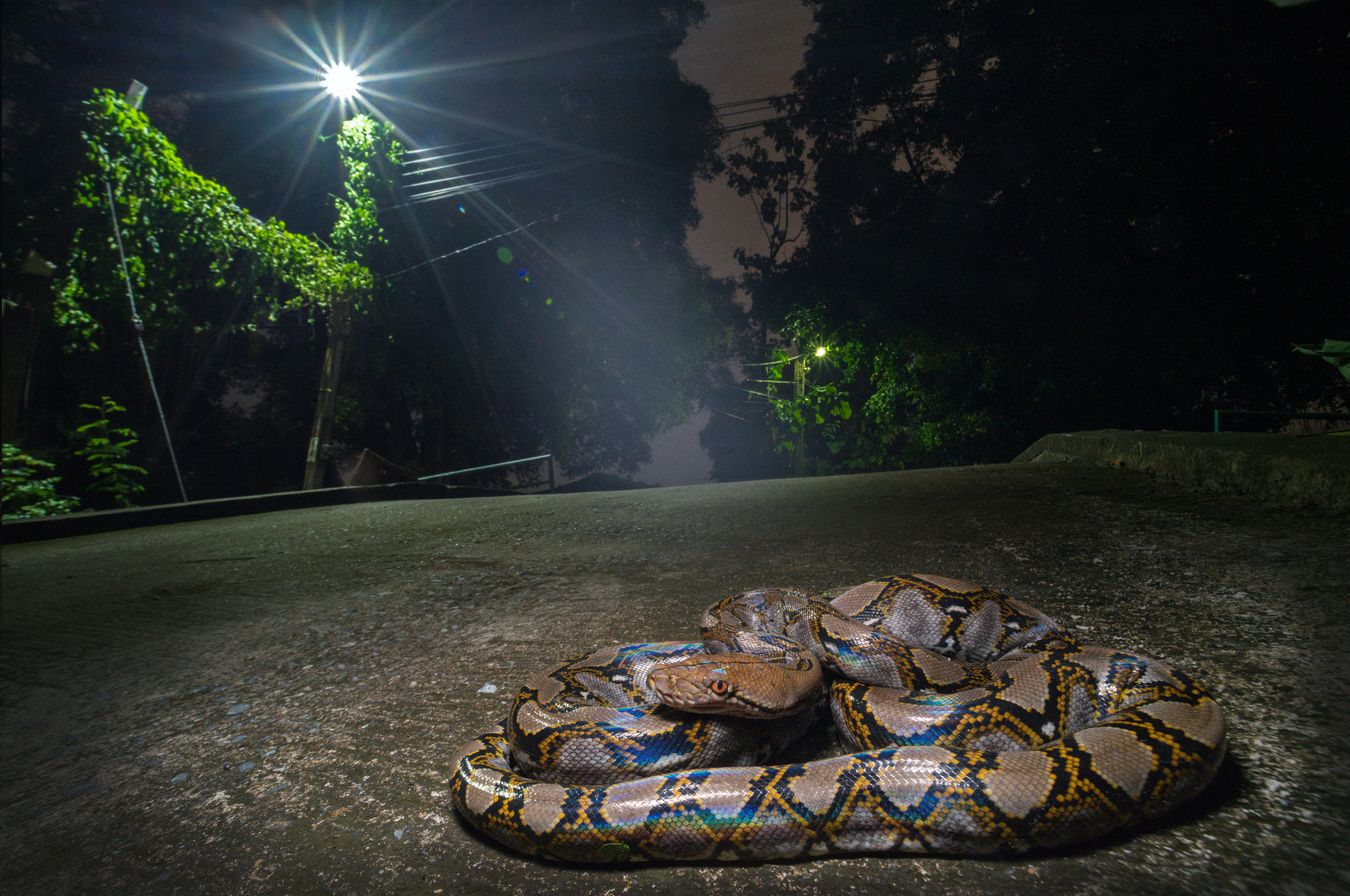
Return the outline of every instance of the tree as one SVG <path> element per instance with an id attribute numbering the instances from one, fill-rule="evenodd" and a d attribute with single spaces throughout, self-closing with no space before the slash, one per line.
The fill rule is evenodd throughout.
<path id="1" fill-rule="evenodd" d="M 753 312 L 779 330 L 805 311 L 820 329 L 812 338 L 856 338 L 867 354 L 854 402 L 876 436 L 898 426 L 886 465 L 1006 459 L 1045 431 L 1090 428 L 1201 428 L 1213 403 L 1286 407 L 1326 397 L 1305 369 L 1287 362 L 1291 345 L 1347 328 L 1347 210 L 1331 199 L 1348 188 L 1350 129 L 1341 110 L 1350 104 L 1350 67 L 1339 45 L 1347 17 L 1331 2 L 1280 10 L 1258 0 L 1234 4 L 1111 3 L 1071 10 L 985 0 L 893 4 L 864 0 L 813 1 L 817 25 L 779 128 L 767 136 L 781 153 L 803 143 L 813 174 L 804 247 L 760 278 Z M 750 154 L 742 177 L 759 176 L 766 166 Z"/>

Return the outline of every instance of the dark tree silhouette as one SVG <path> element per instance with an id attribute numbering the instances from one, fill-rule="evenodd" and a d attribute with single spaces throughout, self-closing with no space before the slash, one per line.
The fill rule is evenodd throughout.
<path id="1" fill-rule="evenodd" d="M 1074 7 L 980 0 L 892 3 L 875 0 L 812 0 L 817 25 L 780 123 L 757 143 L 771 153 L 739 159 L 741 179 L 774 174 L 773 163 L 797 152 L 815 174 L 805 206 L 805 245 L 787 259 L 752 267 L 753 316 L 771 328 L 819 341 L 853 340 L 871 357 L 851 383 L 858 431 L 895 436 L 879 456 L 876 439 L 856 438 L 833 450 L 817 442 L 822 468 L 1006 459 L 1044 432 L 1096 428 L 1203 428 L 1213 406 L 1291 407 L 1327 400 L 1338 381 L 1291 351 L 1291 346 L 1350 331 L 1350 214 L 1344 199 L 1350 187 L 1350 64 L 1345 37 L 1350 18 L 1344 5 L 1328 2 L 1281 9 L 1261 0 L 1217 3 L 1113 2 Z"/>

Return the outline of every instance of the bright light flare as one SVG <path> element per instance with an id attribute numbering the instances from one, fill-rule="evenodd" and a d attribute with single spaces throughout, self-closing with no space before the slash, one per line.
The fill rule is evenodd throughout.
<path id="1" fill-rule="evenodd" d="M 827 354 L 828 350 L 826 346 L 818 346 L 814 352 L 815 357 L 820 358 L 824 358 Z"/>
<path id="2" fill-rule="evenodd" d="M 362 82 L 360 74 L 354 69 L 344 63 L 338 63 L 326 66 L 323 73 L 322 86 L 329 95 L 344 101 L 352 100 L 358 95 Z"/>

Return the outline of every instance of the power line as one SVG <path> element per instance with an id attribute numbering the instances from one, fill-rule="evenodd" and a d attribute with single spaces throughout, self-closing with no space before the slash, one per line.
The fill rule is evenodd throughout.
<path id="1" fill-rule="evenodd" d="M 426 147 L 406 148 L 404 154 L 405 156 L 419 155 L 443 149 L 469 145 L 483 144 L 488 141 L 480 138 Z M 404 165 L 413 163 L 405 160 Z"/>
<path id="2" fill-rule="evenodd" d="M 772 95 L 734 100 L 713 104 L 712 108 L 722 117 L 721 113 L 732 115 L 746 114 L 746 111 L 727 111 L 730 110 L 740 110 L 744 107 L 761 107 L 765 109 L 774 109 L 776 101 L 784 101 L 801 97 L 801 93 L 794 91 L 783 94 Z M 930 77 L 920 77 L 911 82 L 910 87 L 939 83 L 941 78 L 935 74 Z"/>
<path id="3" fill-rule="evenodd" d="M 404 162 L 404 168 L 419 164 L 420 167 L 402 172 L 401 177 L 411 177 L 446 169 L 452 169 L 470 162 L 481 162 L 521 155 L 530 152 L 528 148 L 500 151 L 500 145 L 477 150 L 469 150 L 456 153 L 450 153 Z M 447 159 L 457 159 L 440 165 L 429 165 L 424 163 L 435 161 L 441 161 Z"/>
<path id="4" fill-rule="evenodd" d="M 443 200 L 478 192 L 500 185 L 542 177 L 578 167 L 589 162 L 586 160 L 574 160 L 530 169 L 514 174 L 508 174 L 487 178 L 481 178 L 482 172 L 472 175 L 476 179 L 414 194 L 405 202 L 397 203 L 377 209 L 381 213 L 393 209 Z M 446 182 L 456 178 L 445 178 Z"/>
<path id="5" fill-rule="evenodd" d="M 537 162 L 531 161 L 517 164 L 505 165 L 494 168 L 489 168 L 432 178 L 413 184 L 408 185 L 406 189 L 410 191 L 426 190 L 437 184 L 460 183 L 490 176 L 502 176 L 504 172 L 528 172 L 546 169 L 555 169 L 560 163 L 555 163 L 551 165 L 542 165 Z"/>
<path id="6" fill-rule="evenodd" d="M 722 129 L 724 135 L 732 134 L 747 130 L 759 129 L 770 123 L 784 120 L 785 116 L 776 116 L 774 117 L 761 119 L 756 121 L 736 124 Z"/>
<path id="7" fill-rule="evenodd" d="M 766 112 L 775 112 L 779 111 L 770 105 L 758 105 L 730 111 L 719 114 L 719 118 L 723 119 L 731 117 L 765 113 Z"/>
<path id="8" fill-rule="evenodd" d="M 585 159 L 533 167 L 528 163 L 504 166 L 483 171 L 445 176 L 410 185 L 408 189 L 417 190 L 439 183 L 455 183 L 453 185 L 412 195 L 410 201 L 385 208 L 380 211 L 416 204 L 421 204 L 479 191 L 491 186 L 542 176 L 584 164 Z M 523 231 L 600 200 L 591 200 L 536 219 L 418 263 L 398 271 L 383 275 L 381 279 L 390 279 Z M 486 141 L 466 141 L 407 151 L 425 157 L 404 161 L 405 166 L 494 151 L 515 145 L 508 143 L 482 146 Z M 754 114 L 776 109 L 772 101 L 796 97 L 797 93 L 735 100 L 716 104 L 712 108 L 730 116 Z M 786 119 L 787 115 L 779 114 L 749 122 L 741 122 L 721 128 L 724 136 L 749 130 L 759 129 L 769 124 Z M 461 163 L 450 162 L 446 164 L 421 168 L 403 174 L 415 176 L 458 167 Z M 478 145 L 484 148 L 426 156 L 432 152 L 467 145 Z M 520 149 L 479 158 L 479 162 L 523 153 L 528 150 Z M 504 174 L 484 180 L 481 175 L 517 170 L 526 169 L 515 174 Z M 937 77 L 930 79 L 918 79 L 916 84 L 937 82 Z"/>
<path id="9" fill-rule="evenodd" d="M 783 100 L 789 98 L 799 96 L 794 92 L 786 94 L 778 95 L 769 95 L 760 97 L 729 101 L 712 105 L 714 109 L 718 110 L 747 105 L 760 104 L 770 104 L 776 100 Z"/>
<path id="10" fill-rule="evenodd" d="M 383 275 L 381 279 L 390 279 L 428 265 L 469 251 L 510 235 L 520 232 L 537 225 L 558 218 L 564 214 L 589 203 L 579 203 L 575 205 L 539 218 L 506 231 L 495 234 L 471 244 L 423 261 L 402 270 Z"/>

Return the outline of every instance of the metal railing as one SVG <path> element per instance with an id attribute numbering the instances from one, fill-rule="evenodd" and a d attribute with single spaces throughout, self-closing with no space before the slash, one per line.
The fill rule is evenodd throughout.
<path id="1" fill-rule="evenodd" d="M 1231 409 L 1213 409 L 1213 432 L 1218 433 L 1222 431 L 1222 417 L 1227 416 L 1234 416 L 1277 417 L 1291 419 L 1346 420 L 1350 420 L 1350 414 L 1344 413 L 1328 413 L 1285 411 L 1266 411 Z"/>
<path id="2" fill-rule="evenodd" d="M 530 463 L 535 463 L 546 460 L 548 461 L 548 490 L 551 492 L 555 490 L 555 477 L 553 456 L 550 452 L 536 456 L 461 469 L 418 477 L 418 481 L 426 481 L 440 479 Z"/>

